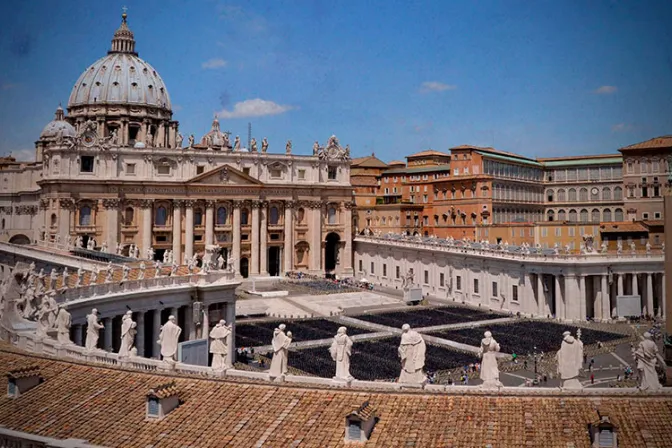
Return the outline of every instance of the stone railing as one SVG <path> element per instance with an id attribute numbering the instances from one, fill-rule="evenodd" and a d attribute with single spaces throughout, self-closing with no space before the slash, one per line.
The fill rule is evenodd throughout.
<path id="1" fill-rule="evenodd" d="M 275 383 L 289 383 L 302 384 L 309 387 L 350 389 L 350 390 L 413 391 L 436 394 L 436 393 L 484 395 L 576 396 L 672 396 L 672 387 L 652 392 L 642 391 L 637 388 L 588 388 L 581 390 L 564 390 L 557 388 L 502 387 L 497 389 L 487 389 L 475 386 L 428 384 L 412 384 L 387 381 L 367 381 L 361 380 L 341 381 L 329 378 L 297 375 L 287 375 L 275 378 L 270 376 L 267 372 L 242 370 L 231 368 L 223 371 L 215 370 L 210 367 L 180 363 L 173 363 L 135 356 L 121 357 L 117 354 L 97 349 L 90 351 L 74 344 L 61 344 L 50 338 L 39 339 L 35 334 L 27 332 L 16 332 L 0 327 L 0 340 L 7 341 L 23 351 L 56 359 L 96 365 L 100 367 L 120 368 L 144 372 L 172 375 L 179 374 L 209 378 L 225 378 L 241 381 L 263 381 Z"/>
<path id="2" fill-rule="evenodd" d="M 414 241 L 410 239 L 396 239 L 372 236 L 358 236 L 354 241 L 364 243 L 381 244 L 404 248 L 425 250 L 455 254 L 466 254 L 493 257 L 500 259 L 536 261 L 550 261 L 554 262 L 563 261 L 574 263 L 594 262 L 592 263 L 634 262 L 648 260 L 662 263 L 665 255 L 660 251 L 648 253 L 624 251 L 620 254 L 613 252 L 602 253 L 598 252 L 587 254 L 576 254 L 530 253 L 514 252 L 486 247 L 477 248 L 466 245 L 442 243 L 431 243 L 424 241 Z"/>

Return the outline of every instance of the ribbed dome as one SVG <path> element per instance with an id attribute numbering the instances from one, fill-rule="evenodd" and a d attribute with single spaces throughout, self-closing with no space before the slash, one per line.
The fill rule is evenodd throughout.
<path id="1" fill-rule="evenodd" d="M 41 139 L 57 137 L 59 134 L 63 137 L 76 137 L 76 131 L 74 127 L 64 119 L 64 112 L 60 104 L 56 111 L 54 120 L 48 123 L 44 128 L 40 135 Z"/>
<path id="2" fill-rule="evenodd" d="M 162 108 L 171 111 L 171 106 L 169 96 L 163 80 L 152 66 L 137 56 L 133 34 L 128 28 L 124 13 L 121 26 L 115 33 L 112 42 L 112 48 L 105 57 L 101 58 L 88 68 L 77 80 L 69 98 L 68 107 L 99 104 L 128 104 Z"/>

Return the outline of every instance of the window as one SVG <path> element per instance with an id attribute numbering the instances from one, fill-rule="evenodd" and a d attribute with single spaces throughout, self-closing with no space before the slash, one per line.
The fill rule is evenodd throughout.
<path id="1" fill-rule="evenodd" d="M 605 222 L 609 222 L 612 220 L 611 211 L 610 209 L 604 209 L 603 214 L 603 221 Z"/>
<path id="2" fill-rule="evenodd" d="M 549 202 L 553 202 L 554 197 L 553 190 L 547 190 L 546 194 L 547 196 L 547 201 Z"/>
<path id="3" fill-rule="evenodd" d="M 611 200 L 611 189 L 609 188 L 604 188 L 602 191 L 602 200 Z"/>
<path id="4" fill-rule="evenodd" d="M 269 210 L 269 224 L 272 225 L 278 225 L 279 221 L 279 212 L 277 207 L 276 206 L 272 206 Z"/>
<path id="5" fill-rule="evenodd" d="M 87 226 L 91 225 L 91 207 L 87 206 L 84 206 L 80 208 L 79 224 L 81 226 Z"/>
<path id="6" fill-rule="evenodd" d="M 203 174 L 204 170 L 204 166 L 197 166 L 196 169 L 196 174 L 198 175 Z"/>
<path id="7" fill-rule="evenodd" d="M 337 178 L 337 167 L 335 166 L 329 166 L 328 169 L 328 180 L 336 180 Z"/>
<path id="8" fill-rule="evenodd" d="M 479 294 L 479 281 L 478 279 L 474 279 L 473 282 L 473 293 L 475 294 Z"/>
<path id="9" fill-rule="evenodd" d="M 643 212 L 642 215 L 642 219 L 644 220 L 648 220 L 649 218 L 649 213 L 647 212 Z"/>
<path id="10" fill-rule="evenodd" d="M 80 172 L 87 173 L 92 173 L 94 170 L 94 157 L 92 156 L 81 156 L 80 163 Z"/>
<path id="11" fill-rule="evenodd" d="M 588 201 L 588 192 L 587 188 L 582 188 L 580 189 L 579 198 L 581 202 L 585 202 Z"/>
<path id="12" fill-rule="evenodd" d="M 564 209 L 562 209 L 558 211 L 558 221 L 565 221 L 566 219 L 566 213 Z"/>
<path id="13" fill-rule="evenodd" d="M 615 187 L 614 190 L 613 199 L 616 200 L 622 200 L 622 188 L 620 187 Z"/>
<path id="14" fill-rule="evenodd" d="M 217 210 L 217 225 L 222 225 L 220 226 L 226 225 L 228 216 L 227 209 L 224 207 L 219 207 Z"/>
<path id="15" fill-rule="evenodd" d="M 541 230 L 542 237 L 547 237 L 548 235 L 548 229 L 547 227 L 543 227 Z"/>
<path id="16" fill-rule="evenodd" d="M 462 289 L 461 280 L 461 276 L 456 276 L 456 289 L 457 291 L 461 291 Z"/>
<path id="17" fill-rule="evenodd" d="M 133 225 L 134 217 L 134 209 L 130 207 L 127 207 L 124 212 L 124 225 L 129 226 Z"/>
<path id="18" fill-rule="evenodd" d="M 363 261 L 361 260 L 359 260 L 358 264 L 358 268 L 359 272 L 362 272 L 363 270 Z"/>
<path id="19" fill-rule="evenodd" d="M 194 210 L 194 226 L 202 226 L 203 224 L 203 214 L 202 209 L 198 208 Z"/>
<path id="20" fill-rule="evenodd" d="M 576 210 L 572 209 L 569 212 L 569 221 L 572 222 L 576 222 L 577 220 L 577 214 Z"/>
<path id="21" fill-rule="evenodd" d="M 248 225 L 249 219 L 249 213 L 247 209 L 242 209 L 241 212 L 241 225 Z"/>
<path id="22" fill-rule="evenodd" d="M 593 209 L 591 213 L 591 221 L 594 222 L 600 222 L 600 211 L 597 209 Z"/>
<path id="23" fill-rule="evenodd" d="M 244 167 L 242 171 L 244 172 L 242 173 L 248 176 L 250 175 L 250 168 L 248 167 Z"/>
<path id="24" fill-rule="evenodd" d="M 270 174 L 271 178 L 273 178 L 278 179 L 282 177 L 282 170 L 279 168 L 273 168 L 270 170 Z"/>
<path id="25" fill-rule="evenodd" d="M 56 214 L 52 214 L 50 219 L 50 223 L 51 227 L 56 227 L 57 223 L 57 216 Z"/>
<path id="26" fill-rule="evenodd" d="M 568 236 L 573 237 L 575 236 L 575 227 L 569 227 L 568 230 Z"/>
<path id="27" fill-rule="evenodd" d="M 383 264 L 383 277 L 386 277 L 387 275 L 387 265 L 385 264 Z"/>
<path id="28" fill-rule="evenodd" d="M 395 273 L 396 279 L 399 279 L 400 277 L 400 267 L 398 266 L 396 266 L 395 271 L 396 271 Z"/>
<path id="29" fill-rule="evenodd" d="M 297 214 L 297 222 L 299 223 L 303 223 L 305 218 L 305 212 L 304 208 L 299 208 Z M 356 217 L 355 219 L 355 227 L 356 225 Z"/>
<path id="30" fill-rule="evenodd" d="M 498 297 L 498 283 L 494 281 L 492 283 L 492 297 Z"/>
<path id="31" fill-rule="evenodd" d="M 337 224 L 337 222 L 336 209 L 333 207 L 329 207 L 328 212 L 328 224 L 333 225 Z"/>
<path id="32" fill-rule="evenodd" d="M 575 189 L 571 188 L 568 192 L 568 198 L 569 202 L 575 202 L 577 199 L 577 193 Z"/>
<path id="33" fill-rule="evenodd" d="M 136 164 L 134 163 L 127 163 L 126 166 L 126 173 L 129 175 L 133 175 L 135 174 Z"/>
<path id="34" fill-rule="evenodd" d="M 157 168 L 157 174 L 160 175 L 170 175 L 170 165 L 159 165 Z"/>
<path id="35" fill-rule="evenodd" d="M 561 227 L 557 227 L 555 230 L 555 236 L 557 237 L 561 237 L 562 235 L 562 229 Z"/>
<path id="36" fill-rule="evenodd" d="M 424 284 L 428 284 L 429 282 L 429 272 L 428 270 L 424 270 Z"/>
<path id="37" fill-rule="evenodd" d="M 619 208 L 615 210 L 614 215 L 614 220 L 619 222 L 622 221 L 623 221 L 623 210 Z"/>
<path id="38" fill-rule="evenodd" d="M 582 209 L 580 212 L 580 221 L 583 222 L 587 222 L 589 221 L 589 217 L 588 210 L 586 209 Z"/>
<path id="39" fill-rule="evenodd" d="M 518 285 L 512 285 L 512 301 L 516 302 L 519 300 L 518 295 Z"/>
<path id="40" fill-rule="evenodd" d="M 156 209 L 155 218 L 155 225 L 160 226 L 165 226 L 167 221 L 167 211 L 165 207 L 161 206 L 160 206 Z"/>
<path id="41" fill-rule="evenodd" d="M 662 216 L 660 212 L 654 212 L 654 219 L 661 219 Z"/>
<path id="42" fill-rule="evenodd" d="M 557 194 L 557 198 L 559 202 L 565 202 L 566 200 L 566 192 L 564 189 L 560 189 Z"/>
<path id="43" fill-rule="evenodd" d="M 375 274 L 375 269 L 374 262 L 371 262 L 370 265 L 370 274 Z"/>
<path id="44" fill-rule="evenodd" d="M 444 287 L 445 285 L 445 275 L 444 273 L 440 273 L 439 281 L 439 285 L 440 287 Z"/>

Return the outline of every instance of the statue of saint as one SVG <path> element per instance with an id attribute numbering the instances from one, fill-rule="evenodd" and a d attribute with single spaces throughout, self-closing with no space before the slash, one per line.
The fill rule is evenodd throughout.
<path id="1" fill-rule="evenodd" d="M 99 337 L 99 330 L 104 328 L 104 326 L 98 322 L 98 318 L 97 309 L 93 308 L 91 313 L 87 315 L 87 328 L 85 344 L 85 348 L 88 350 L 94 350 L 96 349 Z"/>
<path id="2" fill-rule="evenodd" d="M 154 140 L 154 136 L 152 135 L 151 130 L 148 130 L 146 138 L 146 146 L 150 149 L 153 145 Z"/>
<path id="3" fill-rule="evenodd" d="M 155 251 L 154 251 L 153 247 L 150 246 L 147 250 L 146 256 L 148 260 L 153 260 L 154 258 Z"/>
<path id="4" fill-rule="evenodd" d="M 72 344 L 70 338 L 71 316 L 69 312 L 67 312 L 65 308 L 61 306 L 58 311 L 56 319 L 55 325 L 57 329 L 57 339 L 60 344 Z"/>
<path id="5" fill-rule="evenodd" d="M 353 340 L 347 335 L 347 331 L 346 327 L 339 327 L 329 350 L 332 358 L 336 363 L 336 374 L 333 379 L 336 379 L 348 381 L 353 379 L 349 372 L 350 366 L 350 358 L 352 351 Z"/>
<path id="6" fill-rule="evenodd" d="M 319 142 L 317 141 L 315 141 L 313 145 L 313 155 L 316 156 L 318 155 L 319 149 Z"/>
<path id="7" fill-rule="evenodd" d="M 274 335 L 272 341 L 273 351 L 273 355 L 269 373 L 271 377 L 279 377 L 285 375 L 287 372 L 288 350 L 292 340 L 290 335 L 285 334 L 285 324 L 280 324 L 279 327 L 274 330 Z"/>
<path id="8" fill-rule="evenodd" d="M 118 135 L 118 130 L 115 128 L 111 131 L 110 142 L 112 146 L 118 146 L 119 142 Z"/>
<path id="9" fill-rule="evenodd" d="M 231 327 L 226 325 L 225 320 L 220 320 L 218 324 L 212 329 L 209 336 L 212 340 L 210 346 L 210 351 L 213 355 L 211 367 L 215 370 L 223 370 L 231 366 L 231 364 L 228 360 L 228 353 L 229 337 L 232 332 Z"/>
<path id="10" fill-rule="evenodd" d="M 53 310 L 48 300 L 44 297 L 40 306 L 37 313 L 37 319 L 36 336 L 39 338 L 43 338 L 47 337 L 47 333 L 50 328 L 52 328 L 51 322 L 52 320 Z"/>
<path id="11" fill-rule="evenodd" d="M 183 140 L 184 138 L 182 134 L 181 133 L 177 133 L 176 136 L 176 148 L 182 148 Z"/>
<path id="12" fill-rule="evenodd" d="M 500 351 L 500 346 L 494 339 L 490 331 L 486 331 L 479 347 L 479 355 L 482 359 L 480 374 L 480 377 L 483 381 L 482 387 L 501 387 L 502 385 L 499 379 L 499 371 L 497 362 L 496 353 Z"/>
<path id="13" fill-rule="evenodd" d="M 403 383 L 412 383 L 421 384 L 425 382 L 426 378 L 423 369 L 425 362 L 425 358 L 426 346 L 425 342 L 419 333 L 411 329 L 410 324 L 403 324 L 402 329 L 401 342 L 398 350 L 398 354 L 401 361 L 401 373 L 398 382 Z"/>
<path id="14" fill-rule="evenodd" d="M 241 147 L 240 137 L 238 136 L 236 136 L 234 141 L 234 145 L 233 150 L 236 151 L 240 151 Z"/>
<path id="15" fill-rule="evenodd" d="M 640 383 L 639 388 L 642 390 L 658 390 L 662 388 L 656 370 L 656 363 L 660 362 L 661 366 L 665 366 L 665 361 L 659 352 L 656 344 L 652 339 L 651 333 L 647 332 L 643 335 L 644 338 L 633 352 L 633 356 L 637 362 L 637 368 L 639 371 Z"/>
<path id="16" fill-rule="evenodd" d="M 164 361 L 175 362 L 177 351 L 178 340 L 182 330 L 175 322 L 175 317 L 171 315 L 166 323 L 162 326 L 158 342 L 161 347 L 161 354 Z"/>
<path id="17" fill-rule="evenodd" d="M 138 324 L 132 320 L 132 311 L 128 310 L 125 314 L 122 319 L 121 330 L 121 342 L 118 354 L 121 358 L 121 356 L 129 356 L 130 352 L 133 347 L 134 339 L 137 332 L 136 328 Z"/>
<path id="18" fill-rule="evenodd" d="M 562 382 L 562 388 L 569 389 L 582 389 L 583 387 L 578 378 L 583 361 L 583 344 L 578 337 L 578 332 L 576 340 L 568 330 L 563 333 L 563 339 L 561 347 L 556 356 L 558 366 L 557 367 L 558 373 Z"/>
<path id="19" fill-rule="evenodd" d="M 253 152 L 257 152 L 257 143 L 255 138 L 252 138 L 250 142 L 250 151 Z"/>
<path id="20" fill-rule="evenodd" d="M 190 134 L 188 138 L 188 142 L 189 148 L 193 148 L 195 139 L 193 134 Z"/>
<path id="21" fill-rule="evenodd" d="M 262 140 L 262 153 L 266 153 L 268 149 L 269 143 L 268 145 L 268 141 L 266 137 L 265 136 Z"/>
<path id="22" fill-rule="evenodd" d="M 224 263 L 224 259 L 221 253 L 220 254 L 217 259 L 217 267 L 220 271 L 222 268 Z"/>
<path id="23" fill-rule="evenodd" d="M 142 280 L 145 278 L 145 274 L 146 266 L 144 262 L 144 261 L 140 263 L 138 275 L 137 280 Z"/>
<path id="24" fill-rule="evenodd" d="M 286 144 L 286 153 L 287 155 L 291 154 L 292 148 L 292 144 L 291 140 L 288 140 Z"/>

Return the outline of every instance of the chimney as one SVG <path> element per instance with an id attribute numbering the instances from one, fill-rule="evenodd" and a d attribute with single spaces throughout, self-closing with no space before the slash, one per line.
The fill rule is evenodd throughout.
<path id="1" fill-rule="evenodd" d="M 179 395 L 179 390 L 174 381 L 173 382 L 164 384 L 150 390 L 147 395 L 146 406 L 146 418 L 160 420 L 162 419 L 180 404 Z"/>
<path id="2" fill-rule="evenodd" d="M 617 435 L 617 426 L 611 423 L 608 415 L 601 414 L 598 409 L 597 413 L 599 418 L 596 422 L 590 424 L 589 427 L 592 445 L 593 448 L 618 448 Z"/>
<path id="3" fill-rule="evenodd" d="M 9 398 L 18 398 L 22 394 L 40 384 L 43 380 L 40 374 L 40 370 L 38 366 L 31 366 L 10 371 L 7 373 L 8 381 L 8 385 L 7 394 Z"/>
<path id="4" fill-rule="evenodd" d="M 364 443 L 368 441 L 374 426 L 377 421 L 377 409 L 371 405 L 369 401 L 367 400 L 356 410 L 347 415 L 345 421 L 345 442 L 359 442 Z"/>

